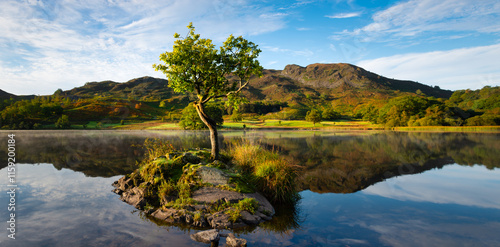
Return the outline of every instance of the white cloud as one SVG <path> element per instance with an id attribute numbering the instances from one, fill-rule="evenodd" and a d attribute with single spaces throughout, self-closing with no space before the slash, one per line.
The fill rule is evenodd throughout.
<path id="1" fill-rule="evenodd" d="M 458 49 L 447 51 L 441 51 L 422 53 L 415 53 L 398 55 L 369 60 L 359 61 L 357 65 L 375 73 L 391 78 L 413 80 L 429 85 L 437 85 L 442 88 L 455 90 L 462 89 L 478 89 L 487 85 L 496 86 L 500 85 L 500 63 L 498 59 L 500 56 L 500 44 L 495 45 Z"/>
<path id="2" fill-rule="evenodd" d="M 379 38 L 385 36 L 393 38 L 410 37 L 416 36 L 425 32 L 462 31 L 486 33 L 496 33 L 500 32 L 500 21 L 499 17 L 500 9 L 500 2 L 493 0 L 445 0 L 441 1 L 427 0 L 412 0 L 399 3 L 385 10 L 377 12 L 372 16 L 373 22 L 361 28 L 356 29 L 352 31 L 345 30 L 344 32 L 338 33 L 334 36 L 363 36 L 371 41 L 375 41 L 386 40 Z"/>
<path id="3" fill-rule="evenodd" d="M 99 0 L 87 1 L 25 2 L 8 0 L 0 2 L 0 70 L 1 75 L 0 86 L 2 90 L 16 94 L 52 94 L 57 88 L 68 89 L 82 85 L 88 81 L 112 80 L 123 81 L 146 75 L 163 77 L 163 75 L 154 71 L 151 65 L 158 62 L 158 56 L 172 47 L 174 33 L 187 33 L 187 25 L 192 21 L 201 35 L 212 39 L 217 43 L 223 41 L 229 34 L 249 36 L 275 31 L 284 27 L 286 14 L 277 12 L 268 7 L 254 5 L 253 1 L 222 1 L 180 0 L 167 2 L 161 1 L 113 1 Z"/>
<path id="4" fill-rule="evenodd" d="M 324 17 L 326 17 L 332 19 L 341 19 L 346 18 L 359 17 L 361 14 L 361 12 L 352 12 L 348 13 L 341 13 L 333 15 L 328 15 Z"/>

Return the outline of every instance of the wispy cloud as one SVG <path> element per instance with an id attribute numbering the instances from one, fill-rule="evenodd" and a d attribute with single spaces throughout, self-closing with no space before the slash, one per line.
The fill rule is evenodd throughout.
<path id="1" fill-rule="evenodd" d="M 89 81 L 110 80 L 123 81 L 144 75 L 163 76 L 152 69 L 151 64 L 158 62 L 159 54 L 171 48 L 173 43 L 173 33 L 177 32 L 183 34 L 187 32 L 186 25 L 192 21 L 198 32 L 218 43 L 224 40 L 229 34 L 250 36 L 278 30 L 284 28 L 286 15 L 267 6 L 256 5 L 251 1 L 201 1 L 197 0 L 155 1 L 108 1 L 104 0 L 84 1 L 57 1 L 53 2 L 4 0 L 0 2 L 0 67 L 1 74 L 0 89 L 17 94 L 51 94 L 58 88 L 69 89 Z"/>
<path id="2" fill-rule="evenodd" d="M 355 29 L 351 31 L 347 30 L 336 34 L 334 37 L 356 36 L 361 36 L 368 41 L 387 41 L 395 38 L 414 37 L 424 33 L 432 32 L 455 31 L 459 32 L 464 31 L 487 33 L 496 33 L 500 32 L 500 2 L 493 0 L 485 0 L 481 1 L 471 0 L 445 0 L 441 1 L 425 0 L 412 0 L 399 3 L 385 10 L 377 12 L 372 16 L 373 22 L 361 28 Z"/>
<path id="3" fill-rule="evenodd" d="M 362 16 L 360 15 L 363 13 L 359 12 L 352 12 L 348 13 L 341 13 L 333 15 L 326 15 L 325 17 L 332 19 L 337 19 L 350 18 Z"/>
<path id="4" fill-rule="evenodd" d="M 357 65 L 376 73 L 393 78 L 415 80 L 428 85 L 438 85 L 442 88 L 455 90 L 462 89 L 478 89 L 487 85 L 500 86 L 500 75 L 498 59 L 500 56 L 500 44 L 494 45 L 468 48 L 422 53 L 415 53 L 398 55 L 369 60 L 359 61 Z"/>
<path id="5" fill-rule="evenodd" d="M 298 56 L 309 57 L 314 55 L 314 52 L 309 49 L 295 50 L 287 49 L 278 47 L 268 46 L 263 46 L 262 49 L 273 52 L 284 53 L 290 54 L 294 56 Z"/>

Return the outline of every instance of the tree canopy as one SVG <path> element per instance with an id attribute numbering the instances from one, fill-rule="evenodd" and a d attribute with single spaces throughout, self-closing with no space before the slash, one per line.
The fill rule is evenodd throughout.
<path id="1" fill-rule="evenodd" d="M 240 92 L 248 83 L 248 79 L 253 75 L 262 76 L 262 68 L 257 60 L 258 55 L 261 51 L 256 44 L 247 40 L 240 36 L 236 38 L 231 34 L 218 50 L 210 39 L 201 38 L 200 34 L 196 34 L 194 27 L 191 22 L 188 26 L 189 32 L 187 36 L 183 38 L 177 33 L 173 37 L 177 39 L 174 43 L 172 51 L 168 51 L 160 55 L 160 60 L 163 64 L 153 64 L 155 70 L 163 72 L 166 76 L 168 80 L 168 84 L 175 92 L 184 93 L 193 93 L 197 96 L 193 103 L 197 111 L 200 118 L 211 131 L 212 155 L 212 159 L 218 159 L 219 151 L 216 123 L 210 115 L 204 110 L 204 105 L 211 100 L 218 98 L 227 98 L 229 102 L 236 110 L 240 102 Z"/>

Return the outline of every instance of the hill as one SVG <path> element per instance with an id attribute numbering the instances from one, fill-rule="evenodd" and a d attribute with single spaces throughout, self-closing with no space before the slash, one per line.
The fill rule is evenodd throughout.
<path id="1" fill-rule="evenodd" d="M 84 86 L 71 89 L 63 92 L 64 96 L 72 96 L 88 98 L 99 96 L 109 96 L 114 98 L 127 99 L 144 99 L 159 100 L 169 98 L 175 96 L 173 90 L 167 86 L 168 81 L 164 79 L 149 77 L 144 77 L 133 79 L 123 83 L 111 81 L 93 82 L 87 82 Z"/>
<path id="2" fill-rule="evenodd" d="M 453 92 L 449 90 L 443 90 L 416 82 L 391 79 L 372 73 L 354 65 L 341 63 L 337 64 L 312 64 L 306 67 L 295 65 L 288 65 L 282 70 L 264 70 L 262 78 L 252 77 L 249 86 L 245 91 L 246 96 L 253 100 L 282 100 L 284 95 L 289 95 L 295 93 L 299 96 L 310 94 L 319 95 L 323 94 L 332 95 L 351 90 L 359 90 L 383 92 L 390 94 L 395 91 L 415 93 L 419 89 L 423 94 L 440 98 L 449 98 Z M 63 92 L 67 96 L 92 97 L 99 95 L 125 99 L 129 98 L 159 100 L 180 96 L 167 86 L 168 80 L 150 77 L 141 77 L 122 83 L 112 81 L 94 82 L 89 82 L 82 86 Z"/>
<path id="3" fill-rule="evenodd" d="M 16 97 L 16 95 L 12 94 L 11 94 L 0 89 L 0 99 L 10 99 L 12 97 Z"/>

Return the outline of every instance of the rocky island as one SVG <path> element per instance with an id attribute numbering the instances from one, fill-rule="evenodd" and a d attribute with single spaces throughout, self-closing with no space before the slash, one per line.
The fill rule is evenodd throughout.
<path id="1" fill-rule="evenodd" d="M 113 184 L 115 193 L 119 194 L 121 199 L 126 202 L 158 219 L 171 223 L 185 223 L 196 227 L 222 229 L 231 229 L 254 225 L 271 219 L 275 212 L 273 206 L 263 195 L 251 188 L 249 182 L 244 180 L 241 174 L 233 168 L 231 164 L 227 164 L 222 161 L 207 162 L 209 151 L 195 150 L 181 153 L 174 152 L 156 158 L 149 163 L 141 167 L 132 173 L 121 178 Z"/>

